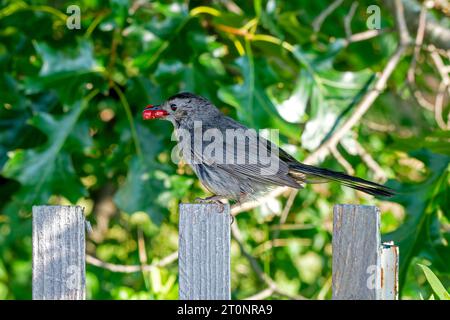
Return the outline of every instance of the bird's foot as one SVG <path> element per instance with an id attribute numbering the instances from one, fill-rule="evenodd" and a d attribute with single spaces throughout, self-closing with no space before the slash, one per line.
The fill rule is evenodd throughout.
<path id="1" fill-rule="evenodd" d="M 235 209 L 236 208 L 241 207 L 245 202 L 247 198 L 246 195 L 247 194 L 241 193 L 240 197 L 237 199 L 235 203 L 231 206 L 231 210 Z"/>
<path id="2" fill-rule="evenodd" d="M 214 203 L 218 205 L 219 205 L 220 211 L 221 212 L 223 212 L 225 208 L 225 204 L 221 201 L 223 198 L 223 197 L 216 195 L 205 198 L 199 198 L 199 197 L 195 199 L 195 202 L 202 203 Z"/>
<path id="3" fill-rule="evenodd" d="M 239 201 L 237 201 L 231 206 L 231 210 L 232 210 L 241 206 L 243 204 Z"/>
<path id="4" fill-rule="evenodd" d="M 204 198 L 197 197 L 195 200 L 196 202 L 201 203 L 220 203 L 224 204 L 220 201 L 224 198 L 222 197 L 217 195 L 213 195 L 215 196 L 212 196 Z"/>

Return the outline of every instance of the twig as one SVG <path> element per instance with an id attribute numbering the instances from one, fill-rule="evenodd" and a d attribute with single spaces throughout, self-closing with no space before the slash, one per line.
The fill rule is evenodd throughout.
<path id="1" fill-rule="evenodd" d="M 396 25 L 400 36 L 400 44 L 404 46 L 408 45 L 411 41 L 409 33 L 407 27 L 405 17 L 404 8 L 402 0 L 393 0 L 395 1 L 395 3 Z"/>
<path id="2" fill-rule="evenodd" d="M 145 0 L 135 0 L 131 6 L 128 11 L 129 15 L 134 15 L 140 8 L 145 6 L 147 5 L 151 5 L 151 3 L 149 3 Z"/>
<path id="3" fill-rule="evenodd" d="M 426 45 L 424 44 L 422 49 L 426 51 L 431 53 L 432 52 L 437 52 L 441 55 L 447 57 L 449 60 L 450 58 L 450 48 L 449 50 L 445 50 L 440 48 L 438 48 L 433 45 Z"/>
<path id="4" fill-rule="evenodd" d="M 332 146 L 331 145 L 330 150 L 331 153 L 334 157 L 350 176 L 355 174 L 355 171 L 352 166 L 342 155 L 339 151 L 338 151 L 336 146 Z"/>
<path id="5" fill-rule="evenodd" d="M 275 198 L 291 190 L 289 187 L 278 187 L 276 188 L 275 188 L 269 193 L 264 197 L 262 197 L 256 200 L 251 200 L 244 203 L 238 206 L 233 207 L 231 210 L 231 214 L 235 216 L 243 212 L 248 211 L 260 206 L 262 204 L 268 201 L 266 199 Z"/>
<path id="6" fill-rule="evenodd" d="M 310 156 L 310 160 L 316 160 L 328 153 L 329 148 L 336 146 L 339 141 L 361 118 L 368 110 L 384 89 L 389 78 L 402 58 L 407 46 L 409 45 L 409 35 L 407 31 L 403 13 L 403 6 L 401 0 L 395 0 L 396 8 L 396 17 L 397 25 L 400 35 L 400 42 L 395 52 L 388 61 L 384 69 L 378 77 L 373 89 L 368 92 L 361 100 L 355 108 L 353 113 L 344 123 L 340 128 L 336 130 L 332 136 L 326 141 Z"/>
<path id="7" fill-rule="evenodd" d="M 283 225 L 286 221 L 289 213 L 293 205 L 295 198 L 298 193 L 299 189 L 291 189 L 285 206 L 280 216 L 279 226 Z M 272 236 L 272 240 L 274 240 L 278 237 L 280 232 L 280 228 L 274 230 Z"/>
<path id="8" fill-rule="evenodd" d="M 447 68 L 438 52 L 434 50 L 430 50 L 430 55 L 443 81 L 445 86 L 449 86 L 450 84 L 450 77 L 448 74 Z"/>
<path id="9" fill-rule="evenodd" d="M 364 121 L 363 119 L 362 123 L 365 125 L 370 129 L 374 131 L 385 132 L 391 132 L 395 130 L 395 125 L 391 124 L 384 124 L 378 123 L 371 121 Z"/>
<path id="10" fill-rule="evenodd" d="M 220 30 L 227 33 L 231 34 L 233 36 L 238 36 L 243 37 L 247 40 L 252 41 L 262 41 L 279 45 L 291 53 L 295 52 L 295 47 L 287 41 L 281 40 L 271 35 L 265 34 L 254 34 L 245 29 L 244 27 L 240 28 L 236 28 L 229 26 L 221 24 L 216 24 L 215 27 Z M 392 31 L 387 27 L 386 29 L 374 30 L 369 30 L 362 32 L 354 34 L 348 39 L 344 39 L 345 45 L 349 45 L 351 43 L 367 40 L 378 36 L 384 33 Z M 238 51 L 244 53 L 244 48 L 238 50 Z M 240 45 L 240 41 L 236 43 Z M 233 38 L 229 37 L 233 40 L 234 42 Z"/>
<path id="11" fill-rule="evenodd" d="M 144 282 L 146 290 L 149 290 L 150 286 L 148 277 L 146 276 L 146 272 L 143 268 L 144 265 L 147 265 L 148 258 L 147 256 L 144 236 L 142 231 L 139 227 L 137 231 L 138 241 L 138 249 L 139 259 L 141 266 L 142 275 Z"/>
<path id="12" fill-rule="evenodd" d="M 356 146 L 357 152 L 369 168 L 373 171 L 375 175 L 374 178 L 379 182 L 384 182 L 388 179 L 384 171 L 381 167 L 373 158 L 363 147 L 356 139 L 354 141 Z"/>
<path id="13" fill-rule="evenodd" d="M 125 265 L 115 264 L 103 261 L 91 255 L 86 255 L 86 262 L 92 265 L 108 270 L 112 272 L 125 273 L 131 273 L 145 271 L 149 271 L 155 268 L 160 268 L 165 267 L 176 261 L 178 258 L 178 251 L 176 251 L 163 258 L 159 261 L 152 263 L 148 265 Z"/>
<path id="14" fill-rule="evenodd" d="M 436 20 L 432 14 L 428 14 L 427 19 L 425 30 L 425 42 L 432 44 L 441 49 L 447 50 L 450 49 L 450 29 L 445 25 L 446 24 Z M 406 21 L 409 28 L 409 30 L 416 30 L 419 22 L 418 13 L 420 11 L 420 7 L 417 0 L 409 0 L 408 1 L 404 1 Z M 388 10 L 394 11 L 396 2 L 391 0 L 384 0 L 385 5 L 390 9 Z"/>
<path id="15" fill-rule="evenodd" d="M 378 78 L 373 89 L 368 92 L 357 105 L 353 113 L 336 132 L 313 153 L 307 158 L 310 161 L 314 162 L 328 154 L 329 147 L 335 146 L 345 135 L 361 118 L 368 110 L 384 89 L 386 85 L 387 81 L 402 57 L 405 51 L 405 46 L 400 45 L 395 53 L 390 58 L 383 71 Z"/>
<path id="16" fill-rule="evenodd" d="M 291 223 L 293 224 L 288 224 L 276 225 L 272 226 L 271 229 L 276 230 L 292 231 L 293 230 L 303 230 L 314 229 L 316 225 L 312 224 L 296 223 Z"/>
<path id="17" fill-rule="evenodd" d="M 435 98 L 434 113 L 436 122 L 441 129 L 445 130 L 449 130 L 450 126 L 446 124 L 443 118 L 442 114 L 444 101 L 446 90 L 445 90 L 447 86 L 444 81 L 445 80 L 442 80 L 439 86 L 438 93 Z"/>
<path id="18" fill-rule="evenodd" d="M 258 256 L 267 251 L 277 247 L 283 247 L 287 246 L 291 243 L 295 243 L 304 246 L 311 246 L 312 242 L 313 241 L 309 239 L 295 238 L 279 238 L 277 239 L 272 239 L 262 243 L 255 248 L 254 251 L 254 256 Z M 280 231 L 280 229 L 275 229 L 275 231 Z"/>
<path id="19" fill-rule="evenodd" d="M 147 264 L 148 259 L 147 256 L 145 245 L 145 243 L 142 230 L 140 229 L 139 228 L 137 233 L 138 235 L 138 249 L 139 259 L 142 266 Z"/>
<path id="20" fill-rule="evenodd" d="M 391 29 L 387 28 L 383 29 L 376 29 L 364 31 L 359 33 L 353 34 L 345 40 L 347 42 L 344 44 L 348 45 L 352 43 L 363 41 L 373 38 L 374 38 L 380 35 L 391 31 Z"/>
<path id="21" fill-rule="evenodd" d="M 434 104 L 428 101 L 423 95 L 421 91 L 418 90 L 414 92 L 414 96 L 419 104 L 419 105 L 428 110 L 433 111 L 434 111 Z"/>
<path id="22" fill-rule="evenodd" d="M 286 221 L 291 208 L 294 202 L 295 198 L 298 193 L 299 190 L 297 189 L 292 189 L 286 204 L 281 214 L 280 219 L 280 225 L 284 224 Z"/>
<path id="23" fill-rule="evenodd" d="M 271 278 L 265 273 L 263 271 L 255 258 L 246 250 L 242 236 L 239 229 L 237 219 L 231 226 L 231 230 L 232 234 L 240 249 L 242 254 L 249 262 L 252 268 L 257 275 L 259 279 L 267 285 L 273 292 L 286 297 L 290 299 L 297 300 L 302 300 L 307 299 L 300 295 L 292 295 L 279 288 L 275 281 Z"/>
<path id="24" fill-rule="evenodd" d="M 343 2 L 343 0 L 335 0 L 333 3 L 328 6 L 314 19 L 312 23 L 313 29 L 315 33 L 319 32 L 323 23 L 325 19 L 337 9 Z"/>
<path id="25" fill-rule="evenodd" d="M 344 18 L 344 26 L 347 40 L 348 39 L 352 36 L 352 33 L 351 22 L 353 18 L 355 13 L 358 6 L 358 2 L 356 1 L 355 0 L 352 4 L 348 13 Z"/>
<path id="26" fill-rule="evenodd" d="M 399 44 L 397 49 L 394 54 L 390 57 L 384 69 L 378 77 L 373 89 L 366 93 L 364 97 L 360 101 L 355 108 L 353 114 L 346 120 L 342 126 L 333 133 L 331 137 L 305 159 L 303 163 L 310 164 L 315 164 L 329 153 L 329 148 L 336 145 L 353 127 L 362 117 L 368 110 L 384 89 L 389 78 L 397 66 L 403 55 L 409 43 L 409 41 L 402 40 Z M 250 210 L 257 207 L 264 202 L 264 199 L 260 199 L 256 201 L 251 201 L 235 207 L 234 207 L 231 214 L 235 215 L 241 212 Z M 278 187 L 271 191 L 271 192 L 266 199 L 269 197 L 277 197 L 289 190 L 289 187 Z M 396 14 L 397 24 L 405 26 L 404 17 L 400 14 Z M 401 1 L 396 0 L 396 5 Z"/>
<path id="27" fill-rule="evenodd" d="M 267 298 L 271 296 L 274 292 L 272 288 L 267 288 L 249 297 L 243 299 L 246 300 L 262 300 Z"/>
<path id="28" fill-rule="evenodd" d="M 443 106 L 446 92 L 450 93 L 450 78 L 447 67 L 444 63 L 440 55 L 436 50 L 432 50 L 433 46 L 430 51 L 430 55 L 436 67 L 436 68 L 442 79 L 439 86 L 438 92 L 435 99 L 434 107 L 435 119 L 438 125 L 441 129 L 446 130 L 450 129 L 450 125 L 446 124 L 442 116 Z"/>
<path id="29" fill-rule="evenodd" d="M 228 11 L 234 13 L 238 15 L 242 15 L 243 13 L 242 9 L 235 3 L 232 1 L 228 0 L 224 0 L 220 2 L 225 6 Z"/>
<path id="30" fill-rule="evenodd" d="M 364 31 L 359 33 L 353 34 L 351 26 L 351 23 L 359 3 L 355 0 L 352 4 L 348 13 L 344 18 L 344 25 L 346 37 L 345 40 L 347 45 L 353 43 L 370 39 L 378 36 L 391 30 L 389 29 L 372 29 Z"/>
<path id="31" fill-rule="evenodd" d="M 403 11 L 403 7 L 400 0 L 396 0 L 397 8 L 397 23 L 400 34 L 400 43 L 395 53 L 389 59 L 383 71 L 379 76 L 374 86 L 374 88 L 365 95 L 356 107 L 354 112 L 334 134 L 317 149 L 314 153 L 317 157 L 331 147 L 336 146 L 339 141 L 361 118 L 368 110 L 384 89 L 387 83 L 387 81 L 395 69 L 402 57 L 406 49 L 406 47 L 409 43 L 409 34 L 404 30 L 405 26 L 404 16 L 401 14 Z"/>
<path id="32" fill-rule="evenodd" d="M 418 58 L 419 58 L 421 46 L 422 46 L 425 32 L 426 18 L 426 14 L 427 10 L 425 6 L 422 6 L 419 18 L 419 23 L 416 37 L 415 42 L 414 54 L 407 74 L 409 83 L 415 83 L 415 71 Z"/>
<path id="33" fill-rule="evenodd" d="M 317 300 L 324 300 L 328 291 L 331 289 L 332 283 L 332 277 L 330 276 L 326 281 L 317 296 Z"/>
<path id="34" fill-rule="evenodd" d="M 423 43 L 425 32 L 427 7 L 424 4 L 421 8 L 419 19 L 419 23 L 418 27 L 415 41 L 415 45 L 413 57 L 409 68 L 407 74 L 407 78 L 415 99 L 418 104 L 422 107 L 428 110 L 433 111 L 435 106 L 429 102 L 425 98 L 422 93 L 417 87 L 416 82 L 416 68 L 420 53 Z"/>

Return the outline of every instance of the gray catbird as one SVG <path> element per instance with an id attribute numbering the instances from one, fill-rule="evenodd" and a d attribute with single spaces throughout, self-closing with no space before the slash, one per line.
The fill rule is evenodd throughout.
<path id="1" fill-rule="evenodd" d="M 192 168 L 202 183 L 214 196 L 198 200 L 207 201 L 219 201 L 224 198 L 240 202 L 259 196 L 276 186 L 288 186 L 294 188 L 301 188 L 308 183 L 319 183 L 331 181 L 336 181 L 344 185 L 372 195 L 387 196 L 393 196 L 393 191 L 385 186 L 339 172 L 300 163 L 286 152 L 254 131 L 221 113 L 211 102 L 204 98 L 191 93 L 179 93 L 169 98 L 166 102 L 156 106 L 148 105 L 143 112 L 143 119 L 161 118 L 171 121 L 175 129 L 175 134 L 179 142 L 178 146 L 185 161 L 190 164 Z M 210 144 L 205 143 L 205 136 L 209 140 Z M 196 135 L 203 138 L 195 138 Z"/>

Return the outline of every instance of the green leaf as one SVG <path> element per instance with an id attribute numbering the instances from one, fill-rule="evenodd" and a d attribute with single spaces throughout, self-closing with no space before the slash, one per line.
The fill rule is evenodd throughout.
<path id="1" fill-rule="evenodd" d="M 400 268 L 399 272 L 400 278 L 400 286 L 403 287 L 410 263 L 412 258 L 420 253 L 424 250 L 425 244 L 431 243 L 435 240 L 429 237 L 433 234 L 432 229 L 435 225 L 433 223 L 437 217 L 439 206 L 434 205 L 442 189 L 446 186 L 448 167 L 450 161 L 450 157 L 433 153 L 426 149 L 422 149 L 411 153 L 410 156 L 417 158 L 425 164 L 429 171 L 426 179 L 420 183 L 401 183 L 390 181 L 389 186 L 396 190 L 397 194 L 390 200 L 400 204 L 405 208 L 406 216 L 403 224 L 396 230 L 383 236 L 383 241 L 394 241 L 401 249 Z"/>
<path id="2" fill-rule="evenodd" d="M 294 123 L 298 123 L 302 122 L 305 115 L 306 110 L 308 102 L 310 98 L 313 88 L 313 80 L 309 74 L 305 70 L 301 70 L 297 80 L 294 88 L 291 94 L 288 98 L 281 102 L 275 104 L 277 110 L 282 118 L 286 121 Z"/>
<path id="3" fill-rule="evenodd" d="M 118 207 L 127 213 L 131 214 L 138 211 L 142 211 L 147 212 L 155 224 L 160 225 L 164 216 L 161 211 L 164 204 L 159 201 L 163 188 L 162 182 L 156 179 L 154 174 L 156 168 L 154 164 L 134 156 L 131 160 L 129 164 L 128 174 L 126 180 L 116 193 L 114 199 Z"/>
<path id="4" fill-rule="evenodd" d="M 428 149 L 432 152 L 445 155 L 450 156 L 450 148 L 448 142 L 450 138 L 450 131 L 439 130 L 435 130 L 432 132 L 427 132 L 423 139 L 417 139 L 417 137 L 405 138 L 396 138 L 392 148 L 402 150 L 406 152 L 410 150 L 415 149 L 421 148 Z"/>
<path id="5" fill-rule="evenodd" d="M 248 58 L 241 57 L 236 60 L 236 64 L 239 68 L 244 81 L 242 84 L 237 84 L 229 86 L 224 86 L 219 89 L 218 95 L 220 99 L 236 108 L 239 120 L 251 127 L 257 130 L 267 128 L 275 128 L 279 129 L 281 133 L 287 136 L 298 140 L 300 135 L 300 127 L 289 123 L 282 118 L 280 116 L 271 100 L 268 96 L 262 82 L 263 76 L 254 75 L 252 69 L 254 68 Z M 262 63 L 260 60 L 257 64 Z"/>
<path id="6" fill-rule="evenodd" d="M 85 70 L 91 70 L 95 69 L 96 65 L 93 54 L 93 46 L 88 40 L 80 40 L 76 47 L 54 48 L 43 42 L 35 42 L 35 49 L 40 56 L 43 62 L 40 72 L 40 76 L 44 77 L 58 73 L 70 71 Z"/>
<path id="7" fill-rule="evenodd" d="M 94 51 L 92 43 L 87 40 L 79 40 L 75 46 L 68 46 L 61 48 L 54 48 L 45 43 L 37 42 L 34 43 L 36 51 L 40 56 L 42 60 L 42 64 L 39 75 L 26 77 L 24 83 L 25 92 L 28 94 L 33 94 L 41 91 L 45 89 L 55 90 L 61 100 L 66 103 L 74 103 L 82 93 L 83 85 L 88 82 L 94 80 L 97 73 L 102 70 L 98 65 L 94 58 Z"/>
<path id="8" fill-rule="evenodd" d="M 370 70 L 363 70 L 355 72 L 344 72 L 338 71 L 333 68 L 332 64 L 336 55 L 342 48 L 342 44 L 339 42 L 330 47 L 328 51 L 324 53 L 320 53 L 312 51 L 303 51 L 300 47 L 296 47 L 294 54 L 298 61 L 303 67 L 304 78 L 308 75 L 314 82 L 309 92 L 311 92 L 309 117 L 302 135 L 302 147 L 311 150 L 315 149 L 338 127 L 339 123 L 347 118 L 351 110 L 365 91 L 367 90 L 373 76 Z M 305 97 L 309 96 L 303 93 L 301 93 Z"/>
<path id="9" fill-rule="evenodd" d="M 422 264 L 418 264 L 422 269 L 426 277 L 428 282 L 437 296 L 438 296 L 440 300 L 450 300 L 450 295 L 443 285 L 437 277 L 431 270 L 431 269 L 426 266 Z"/>
<path id="10" fill-rule="evenodd" d="M 86 191 L 79 180 L 75 172 L 70 155 L 63 148 L 68 138 L 71 134 L 83 109 L 82 102 L 80 101 L 70 107 L 71 111 L 64 115 L 59 117 L 44 113 L 39 113 L 30 120 L 31 124 L 41 131 L 47 136 L 47 140 L 45 144 L 33 149 L 20 150 L 14 151 L 12 156 L 6 163 L 3 169 L 2 174 L 6 177 L 17 180 L 21 183 L 21 187 L 20 194 L 25 204 L 29 205 L 45 203 L 52 194 L 60 194 L 66 196 L 70 201 L 75 202 L 81 197 L 86 195 Z"/>

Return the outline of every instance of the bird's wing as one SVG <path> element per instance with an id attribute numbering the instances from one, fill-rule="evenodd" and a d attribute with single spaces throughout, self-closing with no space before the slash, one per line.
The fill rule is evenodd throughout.
<path id="1" fill-rule="evenodd" d="M 299 189 L 302 185 L 289 175 L 289 167 L 283 158 L 290 157 L 273 143 L 260 136 L 256 131 L 248 128 L 228 117 L 222 117 L 215 123 L 211 123 L 205 126 L 204 130 L 222 128 L 219 130 L 223 140 L 221 143 L 214 139 L 212 146 L 222 146 L 222 155 L 219 149 L 212 153 L 212 148 L 209 148 L 207 142 L 203 147 L 203 161 L 210 166 L 216 166 L 232 175 L 236 178 L 247 181 L 269 185 L 289 186 Z M 196 153 L 196 157 L 200 156 Z M 225 127 L 228 131 L 224 130 Z"/>

